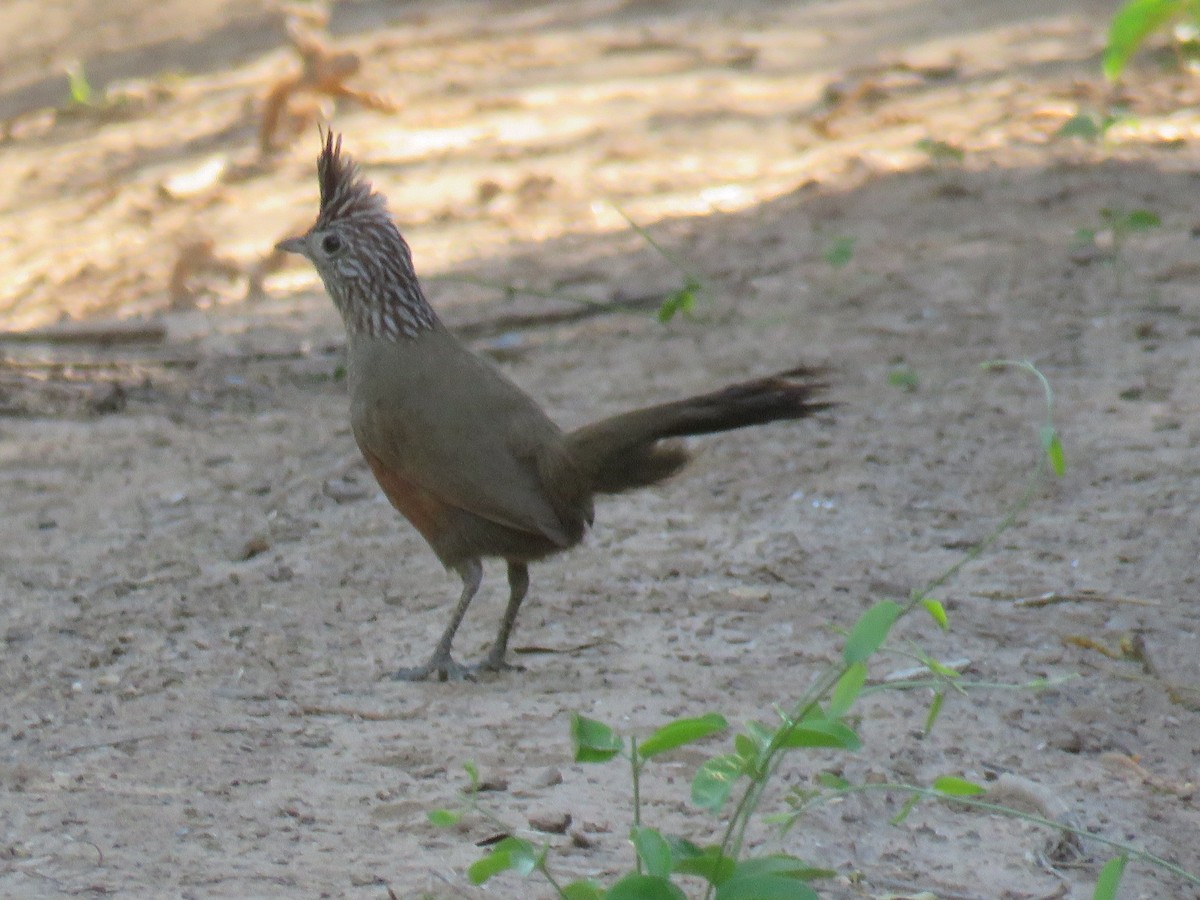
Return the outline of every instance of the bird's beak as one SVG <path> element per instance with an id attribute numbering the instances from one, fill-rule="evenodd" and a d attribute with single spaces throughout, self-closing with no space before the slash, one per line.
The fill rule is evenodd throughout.
<path id="1" fill-rule="evenodd" d="M 279 251 L 304 255 L 306 250 L 306 242 L 304 236 L 298 236 L 285 239 L 276 244 L 275 250 Z"/>

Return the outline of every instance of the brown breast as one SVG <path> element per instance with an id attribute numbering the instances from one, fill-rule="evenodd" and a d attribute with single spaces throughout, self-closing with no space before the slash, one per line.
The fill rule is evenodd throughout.
<path id="1" fill-rule="evenodd" d="M 430 545 L 437 551 L 449 524 L 451 508 L 432 493 L 403 478 L 400 474 L 388 468 L 374 455 L 364 450 L 363 455 L 384 493 L 392 504 L 421 534 Z"/>

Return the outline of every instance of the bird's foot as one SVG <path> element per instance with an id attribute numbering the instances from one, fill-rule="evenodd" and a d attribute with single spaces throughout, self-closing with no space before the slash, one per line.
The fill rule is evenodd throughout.
<path id="1" fill-rule="evenodd" d="M 484 660 L 471 667 L 471 671 L 475 673 L 493 673 L 526 671 L 523 666 L 516 664 L 507 662 L 502 655 L 498 657 L 490 653 Z"/>
<path id="2" fill-rule="evenodd" d="M 427 680 L 433 677 L 442 682 L 450 681 L 455 682 L 467 680 L 474 680 L 475 667 L 464 666 L 458 663 L 448 654 L 435 654 L 424 664 L 419 666 L 401 668 L 391 675 L 392 680 L 413 682 Z"/>

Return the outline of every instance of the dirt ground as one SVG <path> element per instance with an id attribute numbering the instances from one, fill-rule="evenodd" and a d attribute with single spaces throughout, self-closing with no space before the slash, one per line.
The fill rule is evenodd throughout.
<path id="1" fill-rule="evenodd" d="M 871 0 L 808 2 L 342 3 L 332 12 L 331 40 L 363 65 L 348 83 L 394 101 L 399 111 L 324 107 L 401 221 L 435 306 L 566 425 L 805 361 L 832 366 L 836 416 L 706 439 L 690 472 L 658 489 L 603 502 L 585 546 L 537 567 L 515 641 L 525 672 L 463 684 L 400 684 L 385 675 L 429 652 L 459 588 L 385 502 L 354 455 L 340 365 L 341 325 L 310 270 L 289 264 L 251 291 L 250 276 L 275 242 L 315 214 L 314 126 L 263 159 L 256 148 L 263 96 L 297 67 L 280 13 L 260 2 L 17 1 L 3 17 L 0 327 L 14 331 L 57 323 L 165 325 L 165 338 L 126 343 L 0 342 L 0 896 L 548 897 L 549 889 L 507 874 L 478 889 L 463 873 L 495 826 L 471 815 L 458 830 L 435 830 L 425 811 L 458 804 L 469 760 L 495 788 L 484 803 L 522 833 L 550 841 L 559 877 L 608 877 L 630 866 L 627 771 L 571 764 L 567 719 L 575 710 L 639 735 L 676 716 L 719 711 L 737 725 L 795 697 L 840 650 L 840 630 L 879 599 L 908 596 L 986 535 L 1020 494 L 1037 455 L 1042 392 L 1030 376 L 979 371 L 984 359 L 1034 359 L 1052 383 L 1069 468 L 992 548 L 938 593 L 952 616 L 949 635 L 914 615 L 871 671 L 875 679 L 912 666 L 913 645 L 964 665 L 974 691 L 949 696 L 933 734 L 921 736 L 929 691 L 877 692 L 861 703 L 861 752 L 794 757 L 763 811 L 784 809 L 783 792 L 831 768 L 853 781 L 929 781 L 945 773 L 1016 787 L 996 795 L 1200 871 L 1200 624 L 1196 618 L 1200 439 L 1200 82 L 1141 57 L 1121 88 L 1098 77 L 1108 0 Z M 893 827 L 900 795 L 865 794 L 816 811 L 783 837 L 762 825 L 753 841 L 838 870 L 822 890 L 832 897 L 1087 898 L 1109 849 L 1090 841 L 1068 860 L 1044 827 L 930 804 Z M 645 821 L 703 842 L 718 824 L 688 807 L 687 781 L 717 741 L 655 763 L 644 784 Z M 681 271 L 628 228 L 622 210 L 711 285 L 694 318 L 659 324 L 643 302 L 580 318 L 578 295 L 604 302 L 660 297 L 682 284 Z M 502 569 L 493 565 L 456 645 L 468 660 L 484 651 L 503 602 Z M 1167 871 L 1131 860 L 1122 898 L 1200 897 Z M 1099 140 L 1054 137 L 1069 116 L 1121 105 L 1128 113 Z M 1156 212 L 1162 227 L 1127 236 L 1107 231 L 1101 210 Z M 93 107 L 68 109 L 64 66 L 82 60 Z M 1105 656 L 1124 642 L 1141 645 L 1141 660 Z M 844 267 L 827 258 L 843 238 L 855 241 Z M 535 831 L 569 815 L 566 834 Z"/>

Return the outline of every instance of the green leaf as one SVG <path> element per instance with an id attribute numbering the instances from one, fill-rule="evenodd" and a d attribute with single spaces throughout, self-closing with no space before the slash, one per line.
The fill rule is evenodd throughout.
<path id="1" fill-rule="evenodd" d="M 942 689 L 935 693 L 928 713 L 924 725 L 924 732 L 926 735 L 930 734 L 944 702 L 945 693 Z"/>
<path id="2" fill-rule="evenodd" d="M 835 685 L 830 700 L 828 714 L 831 718 L 839 718 L 849 711 L 862 690 L 868 674 L 867 666 L 862 662 L 856 662 L 849 666 Z"/>
<path id="3" fill-rule="evenodd" d="M 1081 112 L 1067 120 L 1055 133 L 1055 138 L 1079 137 L 1089 141 L 1095 141 L 1103 135 L 1104 130 L 1094 117 L 1090 114 Z"/>
<path id="4" fill-rule="evenodd" d="M 888 374 L 887 381 L 890 386 L 897 387 L 907 391 L 916 391 L 919 387 L 919 379 L 916 371 L 906 364 L 900 364 L 893 367 Z"/>
<path id="5" fill-rule="evenodd" d="M 837 873 L 832 870 L 817 868 L 798 858 L 787 854 L 771 854 L 766 856 L 746 859 L 738 864 L 733 877 L 738 878 L 767 875 L 782 875 L 793 879 L 810 880 L 816 878 L 829 878 L 836 877 Z"/>
<path id="6" fill-rule="evenodd" d="M 916 147 L 924 152 L 934 161 L 950 161 L 961 162 L 965 157 L 964 151 L 947 142 L 928 138 L 922 138 L 916 142 Z"/>
<path id="7" fill-rule="evenodd" d="M 1092 900 L 1117 900 L 1117 892 L 1127 861 L 1127 855 L 1120 855 L 1109 860 L 1103 867 L 1098 877 Z"/>
<path id="8" fill-rule="evenodd" d="M 779 746 L 786 748 L 832 748 L 856 750 L 861 746 L 857 734 L 842 722 L 819 719 L 807 719 L 792 728 L 780 728 Z"/>
<path id="9" fill-rule="evenodd" d="M 694 777 L 691 788 L 691 797 L 693 804 L 700 808 L 714 812 L 718 811 L 728 798 L 734 783 L 743 772 L 743 760 L 737 755 L 729 754 L 711 758 L 702 765 Z"/>
<path id="10" fill-rule="evenodd" d="M 900 605 L 893 601 L 887 600 L 877 604 L 863 614 L 855 625 L 847 639 L 843 652 L 843 658 L 848 663 L 865 662 L 878 648 L 886 638 L 890 629 L 902 611 Z"/>
<path id="11" fill-rule="evenodd" d="M 682 890 L 665 878 L 648 875 L 630 874 L 615 883 L 603 896 L 605 900 L 688 900 Z"/>
<path id="12" fill-rule="evenodd" d="M 1051 423 L 1040 427 L 1040 437 L 1042 446 L 1054 472 L 1059 477 L 1063 477 L 1065 470 L 1065 457 L 1062 445 L 1056 428 Z"/>
<path id="13" fill-rule="evenodd" d="M 672 854 L 670 846 L 660 833 L 655 829 L 647 827 L 633 828 L 631 834 L 631 840 L 639 857 L 644 865 L 648 874 L 655 876 L 665 877 L 669 876 L 672 870 Z"/>
<path id="14" fill-rule="evenodd" d="M 942 604 L 936 599 L 926 597 L 921 600 L 922 605 L 933 619 L 943 631 L 949 631 L 948 617 Z"/>
<path id="15" fill-rule="evenodd" d="M 1162 223 L 1160 217 L 1152 211 L 1143 209 L 1131 211 L 1126 217 L 1125 224 L 1128 229 L 1134 231 L 1148 230 L 1148 229 L 1160 227 Z"/>
<path id="16" fill-rule="evenodd" d="M 899 811 L 893 817 L 888 820 L 891 825 L 895 826 L 901 824 L 918 804 L 922 798 L 917 794 L 911 794 L 908 798 Z"/>
<path id="17" fill-rule="evenodd" d="M 762 723 L 755 720 L 751 720 L 746 723 L 746 735 L 752 739 L 758 746 L 760 750 L 764 750 L 769 746 L 774 734 L 774 729 L 767 726 Z"/>
<path id="18" fill-rule="evenodd" d="M 938 778 L 933 782 L 932 787 L 937 791 L 948 796 L 978 796 L 986 793 L 986 789 L 979 785 L 961 778 L 953 776 L 943 776 Z"/>
<path id="19" fill-rule="evenodd" d="M 514 837 L 508 837 L 497 843 L 489 854 L 472 864 L 467 871 L 468 876 L 472 883 L 477 885 L 482 884 L 495 875 L 505 871 L 513 871 L 521 875 L 528 875 L 537 866 L 537 850 L 530 842 Z"/>
<path id="20" fill-rule="evenodd" d="M 1110 23 L 1108 42 L 1104 52 L 1102 66 L 1105 77 L 1114 82 L 1119 77 L 1129 60 L 1149 34 L 1165 26 L 1170 20 L 1183 11 L 1186 0 L 1129 0 L 1114 16 Z"/>
<path id="21" fill-rule="evenodd" d="M 442 809 L 427 811 L 427 819 L 434 825 L 441 828 L 450 827 L 458 823 L 462 817 L 462 813 L 460 812 Z"/>
<path id="22" fill-rule="evenodd" d="M 683 838 L 673 838 L 669 840 L 672 851 L 674 872 L 681 874 L 698 876 L 713 884 L 719 884 L 731 876 L 737 864 L 736 860 L 722 853 L 719 846 L 709 846 L 701 848 Z"/>
<path id="23" fill-rule="evenodd" d="M 753 739 L 745 734 L 738 733 L 733 740 L 736 753 L 744 762 L 744 769 L 756 769 L 760 763 L 762 747 Z"/>
<path id="24" fill-rule="evenodd" d="M 729 726 L 722 715 L 711 713 L 697 718 L 678 719 L 663 726 L 638 745 L 638 752 L 642 757 L 647 758 L 701 739 L 722 731 Z"/>
<path id="25" fill-rule="evenodd" d="M 67 68 L 68 88 L 72 103 L 81 106 L 91 105 L 93 90 L 87 78 L 81 63 L 75 62 Z"/>
<path id="26" fill-rule="evenodd" d="M 463 768 L 470 778 L 472 791 L 473 793 L 478 786 L 480 781 L 478 769 L 474 762 L 468 761 L 463 764 Z"/>
<path id="27" fill-rule="evenodd" d="M 961 677 L 961 673 L 932 657 L 925 657 L 922 661 L 927 668 L 932 672 L 945 678 L 952 679 L 957 679 Z"/>
<path id="28" fill-rule="evenodd" d="M 701 286 L 695 279 L 689 277 L 681 288 L 667 295 L 663 300 L 658 311 L 658 320 L 662 323 L 667 323 L 679 313 L 688 314 L 692 313 L 695 307 L 696 298 Z"/>
<path id="29" fill-rule="evenodd" d="M 735 875 L 717 887 L 714 900 L 819 900 L 817 893 L 803 881 L 778 875 L 765 875 L 740 878 Z"/>
<path id="30" fill-rule="evenodd" d="M 603 890 L 599 885 L 590 880 L 579 880 L 565 885 L 562 890 L 562 896 L 567 900 L 603 900 Z"/>
<path id="31" fill-rule="evenodd" d="M 624 746 L 622 739 L 608 726 L 601 722 L 573 713 L 571 724 L 571 735 L 575 750 L 574 758 L 576 762 L 605 762 L 620 753 Z"/>
<path id="32" fill-rule="evenodd" d="M 820 772 L 817 776 L 817 783 L 824 787 L 836 790 L 843 790 L 850 787 L 850 782 L 843 778 L 830 772 Z"/>
<path id="33" fill-rule="evenodd" d="M 852 260 L 856 241 L 854 237 L 843 236 L 835 238 L 824 254 L 825 261 L 836 270 L 844 267 Z"/>

